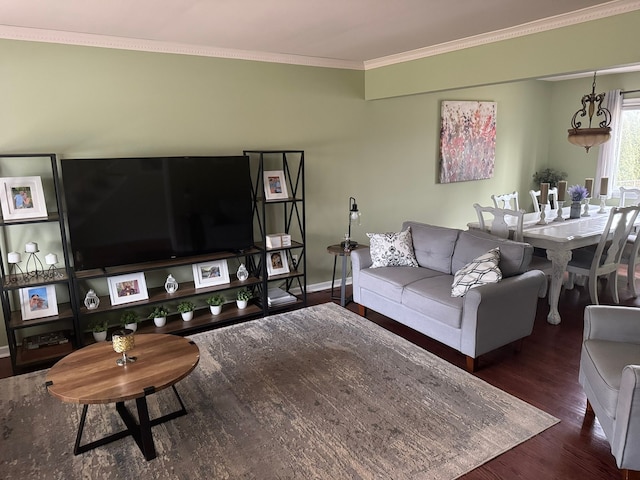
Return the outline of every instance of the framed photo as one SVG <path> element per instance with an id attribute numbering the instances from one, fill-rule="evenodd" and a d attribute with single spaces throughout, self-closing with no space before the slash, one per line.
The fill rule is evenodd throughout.
<path id="1" fill-rule="evenodd" d="M 230 279 L 228 269 L 228 265 L 226 260 L 206 262 L 192 265 L 195 286 L 196 290 L 198 288 L 222 284 L 229 283 Z"/>
<path id="2" fill-rule="evenodd" d="M 139 273 L 121 275 L 107 278 L 108 283 L 111 303 L 113 305 L 117 305 L 144 300 L 148 299 L 148 294 L 145 277 L 144 273 Z"/>
<path id="3" fill-rule="evenodd" d="M 47 212 L 41 179 L 38 175 L 28 177 L 8 177 L 0 178 L 0 203 L 4 220 L 9 220 L 47 217 Z"/>
<path id="4" fill-rule="evenodd" d="M 24 288 L 19 290 L 22 318 L 25 320 L 35 319 L 50 316 L 58 315 L 58 308 L 56 294 L 54 285 L 46 285 L 44 286 L 37 286 Z"/>
<path id="5" fill-rule="evenodd" d="M 272 252 L 267 252 L 267 260 L 266 258 L 268 276 L 278 275 L 282 274 L 289 273 L 289 267 L 285 251 L 276 251 Z"/>
<path id="6" fill-rule="evenodd" d="M 284 171 L 264 171 L 264 180 L 265 196 L 266 200 L 283 199 L 288 199 L 288 193 L 284 173 Z"/>

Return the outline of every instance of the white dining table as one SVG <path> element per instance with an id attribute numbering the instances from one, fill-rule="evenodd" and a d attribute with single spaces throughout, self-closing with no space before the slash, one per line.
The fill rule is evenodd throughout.
<path id="1" fill-rule="evenodd" d="M 572 257 L 572 250 L 581 247 L 598 244 L 608 221 L 610 207 L 605 207 L 604 213 L 599 213 L 601 208 L 592 204 L 589 208 L 589 215 L 575 219 L 569 219 L 569 208 L 562 209 L 564 221 L 554 221 L 557 216 L 557 210 L 547 210 L 545 220 L 547 224 L 539 225 L 540 213 L 528 213 L 524 214 L 523 231 L 523 240 L 535 247 L 546 249 L 547 257 L 552 263 L 551 285 L 548 294 L 550 310 L 546 320 L 551 324 L 560 324 L 561 318 L 558 309 L 559 298 L 567 265 Z M 471 229 L 479 229 L 479 222 L 470 222 L 467 226 Z"/>

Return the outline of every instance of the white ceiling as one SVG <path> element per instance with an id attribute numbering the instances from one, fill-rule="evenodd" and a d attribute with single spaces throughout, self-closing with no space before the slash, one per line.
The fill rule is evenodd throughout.
<path id="1" fill-rule="evenodd" d="M 1 0 L 0 5 L 0 38 L 66 43 L 106 47 L 228 57 L 352 68 L 366 68 L 516 36 L 640 9 L 640 0 L 273 0 Z"/>

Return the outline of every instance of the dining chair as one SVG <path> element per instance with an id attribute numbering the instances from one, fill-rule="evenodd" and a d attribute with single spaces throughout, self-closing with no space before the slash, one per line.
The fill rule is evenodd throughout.
<path id="1" fill-rule="evenodd" d="M 636 267 L 640 260 L 638 257 L 638 250 L 640 246 L 638 239 L 638 233 L 636 229 L 632 229 L 627 239 L 622 256 L 621 263 L 627 265 L 627 283 L 631 291 L 634 298 L 638 296 L 635 284 L 635 273 Z M 640 203 L 640 188 L 630 188 L 620 187 L 620 195 L 619 206 L 625 206 L 628 204 L 636 204 Z"/>
<path id="2" fill-rule="evenodd" d="M 519 210 L 518 191 L 513 191 L 515 192 L 505 194 L 495 195 L 491 195 L 495 208 L 498 208 L 512 210 Z"/>
<path id="3" fill-rule="evenodd" d="M 600 239 L 595 249 L 588 247 L 579 248 L 572 251 L 572 258 L 569 262 L 566 269 L 569 274 L 567 288 L 572 288 L 576 274 L 586 276 L 588 283 L 591 302 L 598 305 L 598 277 L 607 276 L 609 286 L 614 302 L 619 303 L 617 283 L 617 271 L 620 264 L 624 247 L 632 227 L 640 210 L 640 204 L 624 207 L 613 207 L 610 211 L 609 217 Z M 612 228 L 613 236 L 609 239 Z"/>
<path id="4" fill-rule="evenodd" d="M 557 186 L 549 189 L 548 194 L 548 198 L 550 202 L 550 208 L 557 208 L 558 190 Z M 530 190 L 529 193 L 532 199 L 533 203 L 534 212 L 539 213 L 540 211 L 539 202 L 539 198 L 541 194 L 540 190 L 534 191 L 536 190 Z"/>
<path id="5" fill-rule="evenodd" d="M 627 206 L 627 204 L 636 204 L 640 203 L 640 188 L 630 188 L 620 187 L 620 195 L 619 206 Z"/>

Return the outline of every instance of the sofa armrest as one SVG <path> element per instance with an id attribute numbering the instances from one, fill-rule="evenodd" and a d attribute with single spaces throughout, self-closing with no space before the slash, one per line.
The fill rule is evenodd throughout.
<path id="1" fill-rule="evenodd" d="M 583 339 L 595 339 L 629 343 L 636 343 L 640 344 L 640 310 L 636 307 L 613 306 L 597 305 L 590 305 L 585 308 L 584 315 L 584 324 Z"/>
<path id="2" fill-rule="evenodd" d="M 640 470 L 640 365 L 628 365 L 623 369 L 616 413 L 614 432 L 611 442 L 611 450 L 620 468 L 632 470 Z"/>
<path id="3" fill-rule="evenodd" d="M 545 274 L 538 270 L 532 270 L 519 275 L 506 278 L 497 283 L 485 285 L 469 290 L 464 297 L 461 339 L 461 352 L 474 358 L 502 346 L 520 339 L 531 334 L 533 329 L 540 292 L 544 291 L 547 280 Z"/>
<path id="4" fill-rule="evenodd" d="M 350 255 L 351 259 L 352 274 L 353 296 L 354 302 L 359 303 L 361 302 L 359 283 L 360 275 L 360 271 L 369 267 L 373 264 L 370 254 L 370 247 L 364 247 L 352 251 Z"/>

